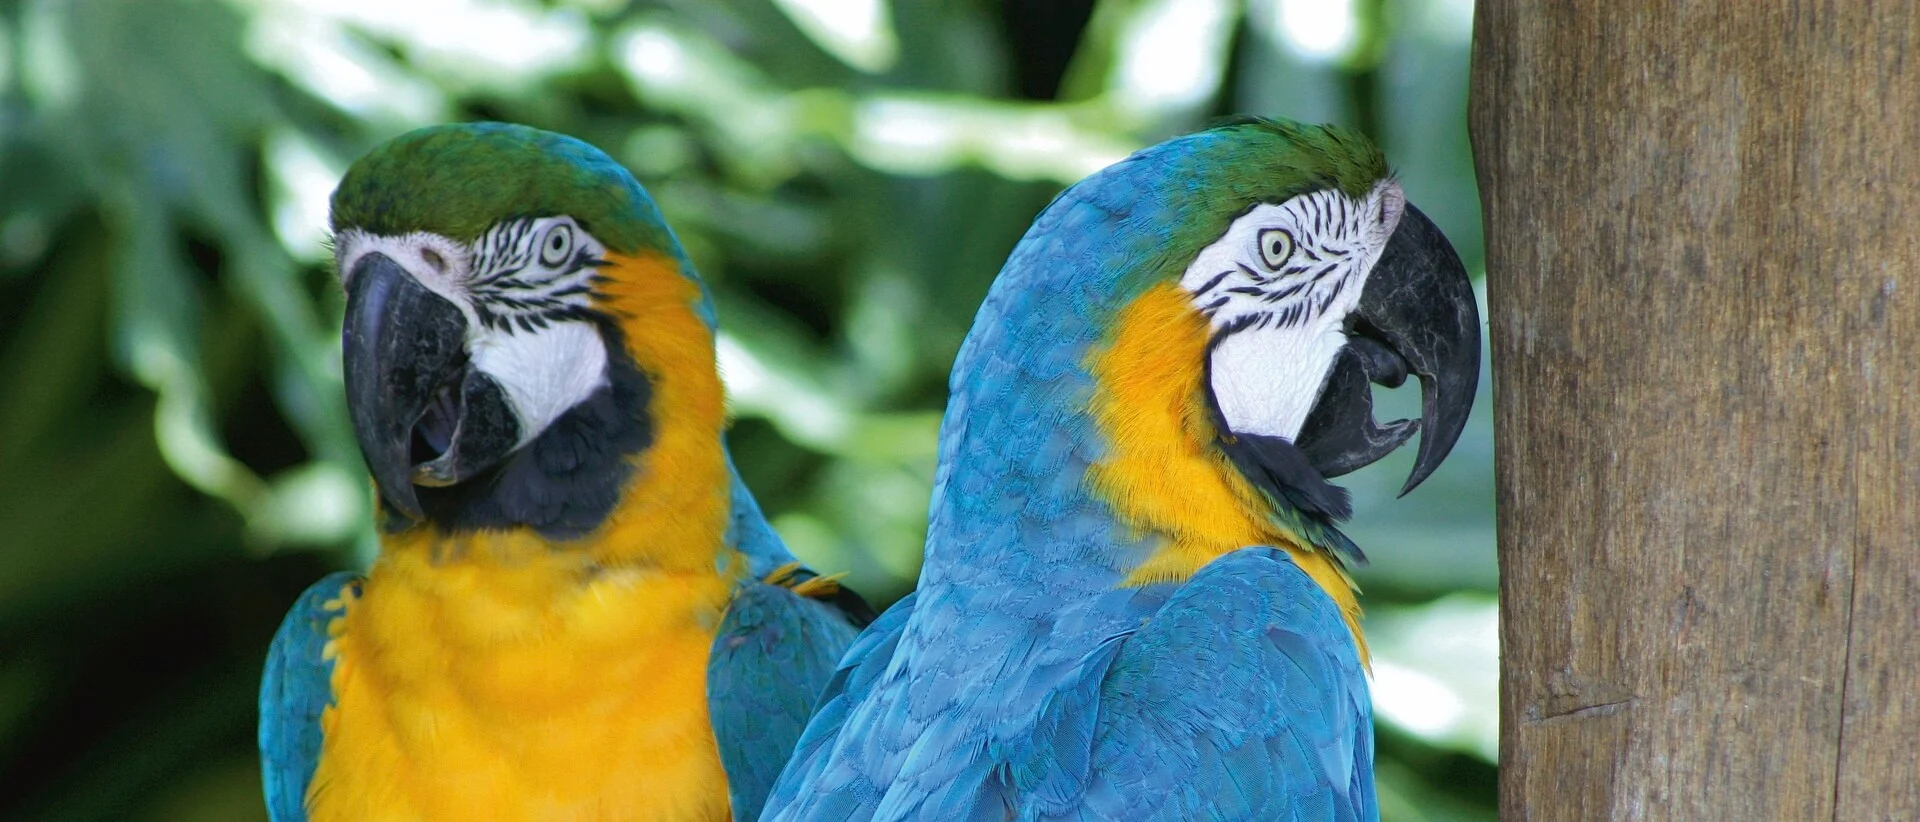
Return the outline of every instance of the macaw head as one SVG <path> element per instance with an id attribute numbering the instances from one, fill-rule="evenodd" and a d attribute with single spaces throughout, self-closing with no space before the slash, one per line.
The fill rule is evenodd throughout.
<path id="1" fill-rule="evenodd" d="M 1332 478 L 1373 463 L 1424 430 L 1417 459 L 1401 493 L 1420 485 L 1447 456 L 1466 424 L 1477 384 L 1480 359 L 1479 318 L 1470 279 L 1456 252 L 1434 223 L 1409 202 L 1376 148 L 1358 134 L 1331 127 L 1311 128 L 1269 121 L 1246 121 L 1205 132 L 1185 161 L 1238 183 L 1217 187 L 1196 185 L 1197 251 L 1179 274 L 1178 284 L 1212 327 L 1207 387 L 1237 464 L 1259 484 L 1311 499 L 1316 479 Z M 1422 419 L 1379 424 L 1373 419 L 1370 382 L 1397 388 L 1408 375 L 1418 375 L 1423 395 Z M 1272 453 L 1283 440 L 1297 448 L 1304 461 Z M 1294 476 L 1304 466 L 1319 476 Z"/>
<path id="2" fill-rule="evenodd" d="M 381 500 L 386 531 L 397 533 L 428 524 L 443 533 L 531 529 L 547 539 L 575 539 L 596 531 L 642 478 L 653 483 L 657 505 L 674 506 L 674 493 L 724 497 L 729 487 L 720 440 L 724 405 L 713 357 L 713 313 L 707 294 L 653 202 L 627 171 L 598 149 L 572 138 L 515 125 L 480 123 L 430 127 L 405 134 L 373 150 L 350 167 L 331 200 L 336 265 L 348 299 L 343 337 L 344 371 L 351 420 Z"/>
<path id="3" fill-rule="evenodd" d="M 1200 452 L 1224 474 L 1239 474 L 1293 534 L 1339 555 L 1359 553 L 1331 525 L 1351 514 L 1347 494 L 1327 480 L 1372 463 L 1424 431 L 1405 493 L 1421 483 L 1445 458 L 1461 433 L 1472 405 L 1480 363 L 1479 319 L 1470 280 L 1456 253 L 1433 223 L 1409 202 L 1374 145 L 1353 131 L 1265 120 L 1239 120 L 1147 149 L 1075 186 L 1042 216 L 1024 246 L 1048 235 L 1092 236 L 1044 253 L 1064 259 L 1066 267 L 1106 271 L 1104 285 L 1075 292 L 1102 301 L 1113 314 L 1091 367 L 1101 388 L 1096 405 L 1111 446 L 1100 468 L 1109 499 L 1120 500 L 1142 520 L 1225 519 L 1191 514 L 1216 484 L 1209 469 L 1181 479 L 1176 454 Z M 1416 375 L 1424 398 L 1421 418 L 1380 424 L 1374 418 L 1370 383 L 1395 386 Z M 1155 429 L 1150 408 L 1172 408 L 1178 423 Z M 1220 533 L 1214 543 L 1253 544 L 1258 535 Z"/>

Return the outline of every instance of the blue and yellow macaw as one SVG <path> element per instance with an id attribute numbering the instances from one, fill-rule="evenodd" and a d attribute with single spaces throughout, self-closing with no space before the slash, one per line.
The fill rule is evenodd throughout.
<path id="1" fill-rule="evenodd" d="M 855 640 L 768 803 L 765 820 L 1374 819 L 1371 716 L 1356 596 L 1345 569 L 1362 554 L 1334 525 L 1351 514 L 1347 494 L 1327 479 L 1376 460 L 1425 430 L 1408 491 L 1444 460 L 1463 427 L 1479 374 L 1478 317 L 1468 276 L 1444 236 L 1406 200 L 1376 147 L 1350 130 L 1244 119 L 1148 148 L 1068 189 L 1037 218 L 996 281 L 953 368 L 920 587 Z M 1411 371 L 1423 380 L 1424 416 L 1383 426 L 1373 421 L 1369 382 L 1397 386 Z"/>
<path id="2" fill-rule="evenodd" d="M 715 313 L 703 285 L 649 196 L 623 168 L 597 149 L 569 137 L 501 123 L 424 128 L 387 142 L 352 165 L 331 199 L 336 264 L 348 298 L 342 348 L 349 412 L 379 497 L 381 552 L 364 578 L 338 573 L 317 583 L 293 606 L 273 643 L 262 686 L 260 740 L 267 803 L 275 820 L 754 819 L 835 663 L 863 620 L 864 603 L 798 565 L 768 526 L 725 452 L 723 391 L 715 366 Z"/>

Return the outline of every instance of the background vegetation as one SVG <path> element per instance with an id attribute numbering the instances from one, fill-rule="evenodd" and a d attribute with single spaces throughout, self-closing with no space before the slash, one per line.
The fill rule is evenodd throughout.
<path id="1" fill-rule="evenodd" d="M 1444 227 L 1477 273 L 1482 247 L 1463 117 L 1471 0 L 962 0 L 940 4 L 875 0 L 120 0 L 0 2 L 0 815 L 33 820 L 261 818 L 252 736 L 258 667 L 273 626 L 298 592 L 325 571 L 369 559 L 368 493 L 340 398 L 337 326 L 342 301 L 324 249 L 325 198 L 346 163 L 377 142 L 414 126 L 451 119 L 503 118 L 575 134 L 609 150 L 653 191 L 718 295 L 741 467 L 795 551 L 885 604 L 910 588 L 917 566 L 946 370 L 992 276 L 1035 212 L 1062 186 L 1141 146 L 1233 111 L 1354 124 L 1383 142 L 1411 197 Z M 1410 498 L 1394 501 L 1406 455 L 1350 478 L 1359 504 L 1352 532 L 1375 560 L 1364 572 L 1381 728 L 1380 785 L 1387 819 L 1487 819 L 1493 806 L 1495 679 L 1490 419 L 1485 400 L 1451 462 Z M 1391 408 L 1415 408 L 1403 390 L 1382 399 Z"/>

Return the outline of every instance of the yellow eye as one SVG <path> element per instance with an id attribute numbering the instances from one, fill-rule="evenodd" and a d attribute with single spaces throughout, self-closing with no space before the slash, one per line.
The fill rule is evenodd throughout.
<path id="1" fill-rule="evenodd" d="M 1286 229 L 1271 228 L 1260 231 L 1258 241 L 1263 264 L 1270 271 L 1278 271 L 1292 255 L 1295 243 L 1291 234 Z"/>

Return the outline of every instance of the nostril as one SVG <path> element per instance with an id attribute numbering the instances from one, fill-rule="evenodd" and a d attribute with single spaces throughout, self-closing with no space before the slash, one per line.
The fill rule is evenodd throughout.
<path id="1" fill-rule="evenodd" d="M 423 261 L 438 274 L 446 274 L 447 262 L 443 255 L 430 248 L 423 248 L 420 253 Z"/>

